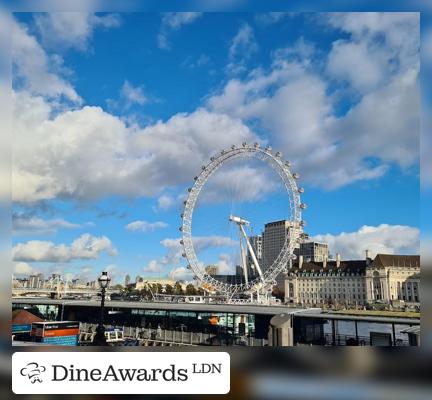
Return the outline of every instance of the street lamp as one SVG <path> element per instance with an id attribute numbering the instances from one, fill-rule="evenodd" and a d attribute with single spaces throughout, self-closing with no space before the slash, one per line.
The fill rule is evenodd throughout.
<path id="1" fill-rule="evenodd" d="M 104 316 L 105 293 L 111 279 L 109 278 L 108 273 L 104 271 L 98 279 L 98 282 L 101 289 L 101 299 L 100 316 L 98 325 L 96 329 L 96 334 L 93 341 L 93 345 L 106 345 L 105 330 L 104 323 L 103 325 Z"/>

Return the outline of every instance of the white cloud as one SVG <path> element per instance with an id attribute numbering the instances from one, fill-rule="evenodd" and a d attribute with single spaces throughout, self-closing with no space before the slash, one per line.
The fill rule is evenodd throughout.
<path id="1" fill-rule="evenodd" d="M 337 235 L 328 234 L 316 235 L 313 239 L 319 241 L 328 243 L 330 251 L 333 255 L 339 252 L 344 260 L 364 258 L 365 254 L 365 250 L 369 250 L 373 258 L 377 253 L 392 254 L 418 254 L 419 250 L 419 229 L 410 226 L 382 224 L 378 226 L 362 226 L 357 232 L 343 232 Z"/>
<path id="2" fill-rule="evenodd" d="M 242 72 L 246 69 L 245 61 L 254 53 L 258 50 L 258 45 L 255 39 L 253 30 L 249 24 L 245 23 L 239 28 L 237 33 L 232 40 L 230 45 L 229 52 L 229 57 L 230 63 L 226 66 L 227 72 L 235 74 Z"/>
<path id="3" fill-rule="evenodd" d="M 132 231 L 152 232 L 156 230 L 157 229 L 162 229 L 168 227 L 167 223 L 161 221 L 151 222 L 141 220 L 137 220 L 132 222 L 127 225 L 126 224 L 126 229 Z"/>
<path id="4" fill-rule="evenodd" d="M 13 271 L 14 275 L 29 275 L 34 273 L 34 270 L 32 266 L 25 262 L 16 262 L 18 263 L 14 263 L 14 267 Z"/>
<path id="5" fill-rule="evenodd" d="M 236 271 L 235 264 L 229 254 L 220 254 L 218 261 L 214 264 L 217 266 L 217 274 L 223 275 L 226 274 L 235 274 Z"/>
<path id="6" fill-rule="evenodd" d="M 274 52 L 274 63 L 268 71 L 261 69 L 252 70 L 246 79 L 231 79 L 220 92 L 208 98 L 209 109 L 259 126 L 265 130 L 274 148 L 282 151 L 285 157 L 292 160 L 294 168 L 298 170 L 308 183 L 328 189 L 332 189 L 361 180 L 375 179 L 384 175 L 391 164 L 396 163 L 404 169 L 416 164 L 419 154 L 419 99 L 418 76 L 418 19 L 410 14 L 394 17 L 390 14 L 385 16 L 383 24 L 370 23 L 368 14 L 361 26 L 377 26 L 372 34 L 372 28 L 352 28 L 353 41 L 335 42 L 329 56 L 327 69 L 335 73 L 331 78 L 345 83 L 335 93 L 331 93 L 330 84 L 320 70 L 319 63 L 311 62 L 313 48 L 296 43 L 293 47 Z M 364 71 L 348 72 L 345 59 L 351 60 L 361 59 Z M 346 114 L 340 115 L 337 109 L 341 97 L 345 103 L 351 102 L 352 106 Z M 352 18 L 352 24 L 359 24 L 363 14 L 359 14 Z M 359 92 L 354 97 L 353 90 Z M 351 56 L 349 52 L 358 53 Z M 336 48 L 340 52 L 335 55 Z"/>
<path id="7" fill-rule="evenodd" d="M 13 214 L 12 223 L 13 234 L 51 234 L 55 232 L 60 229 L 69 229 L 78 228 L 82 225 L 72 223 L 60 218 L 61 219 L 54 219 L 46 220 L 33 216 L 29 216 L 18 214 Z"/>
<path id="8" fill-rule="evenodd" d="M 143 267 L 143 272 L 148 273 L 158 273 L 160 272 L 162 267 L 158 261 L 156 260 L 151 260 L 146 267 Z"/>
<path id="9" fill-rule="evenodd" d="M 253 30 L 249 24 L 245 23 L 239 28 L 237 33 L 232 40 L 229 50 L 229 56 L 232 60 L 239 56 L 246 57 L 250 56 L 253 52 L 257 51 L 258 46 L 255 40 L 254 34 Z"/>
<path id="10" fill-rule="evenodd" d="M 182 280 L 188 282 L 188 281 L 192 281 L 194 276 L 193 272 L 187 269 L 186 267 L 181 266 L 179 267 L 174 268 L 169 272 L 168 277 L 171 279 L 175 281 L 180 281 Z"/>
<path id="11" fill-rule="evenodd" d="M 135 104 L 142 105 L 146 104 L 149 100 L 145 94 L 142 86 L 137 86 L 135 87 L 126 80 L 122 86 L 120 92 L 121 97 L 125 100 L 127 108 Z"/>
<path id="12" fill-rule="evenodd" d="M 177 202 L 177 201 L 174 197 L 167 195 L 163 195 L 159 197 L 157 201 L 158 202 L 157 206 L 157 210 L 161 210 L 165 211 L 173 207 Z"/>
<path id="13" fill-rule="evenodd" d="M 369 49 L 366 43 L 362 42 L 358 43 L 342 40 L 334 42 L 328 59 L 327 72 L 333 77 L 339 80 L 347 80 L 356 89 L 362 92 L 367 92 L 381 84 L 387 80 L 386 74 L 385 76 L 387 60 L 386 55 L 382 53 L 380 48 L 373 49 Z"/>
<path id="14" fill-rule="evenodd" d="M 62 97 L 76 103 L 80 103 L 81 99 L 71 84 L 61 77 L 58 70 L 52 65 L 61 65 L 62 61 L 60 57 L 49 57 L 34 37 L 28 33 L 28 29 L 24 26 L 14 21 L 12 23 L 12 60 L 15 67 L 15 79 L 19 78 L 19 86 L 23 87 L 34 95 L 41 95 L 56 99 Z"/>
<path id="15" fill-rule="evenodd" d="M 127 127 L 122 120 L 104 111 L 99 107 L 87 107 L 63 112 L 51 118 L 51 105 L 41 98 L 31 96 L 25 92 L 15 93 L 14 131 L 15 137 L 13 175 L 13 197 L 15 201 L 28 202 L 57 198 L 96 199 L 107 195 L 134 196 L 155 196 L 167 188 L 193 181 L 193 177 L 217 150 L 245 141 L 252 142 L 255 138 L 248 128 L 237 119 L 222 114 L 201 109 L 189 114 L 176 114 L 165 122 L 160 121 L 143 129 L 136 127 Z"/>
<path id="16" fill-rule="evenodd" d="M 25 243 L 20 243 L 14 246 L 13 251 L 13 260 L 17 261 L 32 262 L 40 262 L 40 261 L 56 263 L 57 262 L 69 262 L 76 259 L 93 259 L 98 258 L 99 254 L 104 251 L 113 256 L 117 255 L 117 251 L 110 240 L 106 236 L 94 237 L 87 233 L 82 235 L 73 241 L 70 246 L 63 244 L 57 245 L 50 241 L 31 240 Z"/>
<path id="17" fill-rule="evenodd" d="M 171 32 L 180 30 L 182 26 L 187 25 L 192 23 L 202 16 L 202 13 L 198 12 L 169 12 L 162 15 L 161 27 L 160 31 L 158 35 L 158 47 L 162 49 L 166 50 L 170 49 L 170 44 L 168 38 Z"/>
<path id="18" fill-rule="evenodd" d="M 55 12 L 51 13 L 44 13 L 36 14 L 34 18 L 36 26 L 41 37 L 44 46 L 51 49 L 56 49 L 64 50 L 70 48 L 74 48 L 82 51 L 87 49 L 88 43 L 92 36 L 95 29 L 99 27 L 104 28 L 114 28 L 120 26 L 120 19 L 118 15 L 114 14 L 100 15 L 83 12 Z"/>
<path id="19" fill-rule="evenodd" d="M 192 240 L 196 253 L 211 248 L 222 247 L 235 246 L 239 244 L 237 242 L 228 237 L 220 236 L 195 236 Z M 183 251 L 183 247 L 180 243 L 180 239 L 174 239 L 168 238 L 161 241 L 162 246 L 164 246 L 167 251 L 165 255 L 161 260 L 160 263 L 164 265 L 176 265 L 180 263 L 183 259 L 182 255 Z"/>
<path id="20" fill-rule="evenodd" d="M 225 167 L 223 166 L 212 175 L 200 193 L 199 202 L 210 203 L 225 202 L 229 201 L 238 202 L 253 202 L 264 198 L 271 193 L 274 193 L 278 189 L 282 189 L 279 176 L 268 166 L 258 167 L 245 164 L 247 165 L 241 165 Z"/>
<path id="21" fill-rule="evenodd" d="M 15 138 L 13 180 L 13 196 L 16 201 L 31 202 L 56 198 L 95 199 L 110 195 L 129 196 L 160 196 L 164 190 L 192 182 L 192 178 L 214 153 L 233 144 L 257 141 L 257 137 L 246 124 L 261 127 L 275 149 L 281 150 L 308 183 L 327 188 L 335 188 L 360 180 L 375 179 L 385 174 L 390 164 L 396 163 L 405 168 L 415 164 L 418 157 L 418 141 L 415 134 L 418 130 L 418 49 L 415 45 L 415 36 L 406 38 L 412 31 L 412 18 L 406 23 L 398 16 L 393 20 L 387 16 L 379 34 L 384 37 L 374 45 L 388 46 L 382 52 L 373 51 L 372 40 L 371 28 L 350 27 L 354 45 L 362 46 L 370 57 L 397 54 L 398 63 L 389 64 L 387 78 L 377 83 L 375 78 L 365 85 L 368 89 L 346 115 L 335 115 L 335 103 L 340 94 L 330 95 L 328 83 L 321 72 L 315 69 L 314 63 L 306 62 L 312 54 L 312 45 L 298 42 L 290 49 L 274 53 L 274 63 L 268 71 L 257 69 L 252 71 L 246 79 L 230 79 L 221 91 L 209 97 L 206 106 L 190 113 L 179 113 L 164 121 L 159 121 L 142 129 L 137 126 L 128 126 L 120 119 L 94 106 L 60 112 L 53 116 L 54 106 L 33 92 L 22 91 L 15 94 Z M 231 54 L 240 54 L 240 43 L 249 41 L 239 39 Z M 177 22 L 167 23 L 167 26 L 182 26 Z M 362 25 L 380 25 L 362 21 Z M 356 20 L 347 25 L 361 23 Z M 56 95 L 65 93 L 57 89 Z M 355 79 L 346 75 L 343 79 Z"/>
<path id="22" fill-rule="evenodd" d="M 354 89 L 364 93 L 387 84 L 393 76 L 405 73 L 413 68 L 419 70 L 419 13 L 337 13 L 327 15 L 328 22 L 333 26 L 351 34 L 350 40 L 339 40 L 333 43 L 332 49 L 328 57 L 328 63 L 327 70 L 334 79 L 348 82 Z"/>

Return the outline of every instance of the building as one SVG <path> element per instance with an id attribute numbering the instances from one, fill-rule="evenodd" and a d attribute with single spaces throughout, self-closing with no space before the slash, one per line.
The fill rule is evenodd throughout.
<path id="1" fill-rule="evenodd" d="M 140 277 L 140 278 L 136 284 L 135 284 L 133 289 L 137 290 L 141 290 L 150 288 L 154 285 L 158 285 L 158 284 L 162 285 L 162 291 L 164 291 L 164 288 L 168 285 L 172 286 L 173 288 L 178 282 L 181 286 L 183 291 L 184 289 L 185 291 L 187 285 L 186 282 L 182 281 L 177 281 L 170 279 L 166 278 L 168 279 L 160 278 L 162 279 L 154 278 L 150 278 L 148 279 Z"/>
<path id="2" fill-rule="evenodd" d="M 295 249 L 296 256 L 303 256 L 304 261 L 309 262 L 322 262 L 326 259 L 329 260 L 329 255 L 328 244 L 320 242 L 312 241 L 300 241 L 299 248 Z"/>
<path id="3" fill-rule="evenodd" d="M 300 236 L 302 232 L 302 228 L 294 225 L 291 221 L 285 220 L 276 221 L 265 224 L 264 231 L 262 237 L 262 270 L 264 271 L 270 267 L 280 254 L 286 240 L 295 240 L 294 247 L 298 249 Z"/>
<path id="4" fill-rule="evenodd" d="M 127 287 L 130 283 L 131 279 L 129 274 L 128 273 L 125 277 L 124 286 Z"/>
<path id="5" fill-rule="evenodd" d="M 218 271 L 218 267 L 215 265 L 209 265 L 205 267 L 205 271 L 208 275 L 213 276 L 213 275 L 217 275 Z"/>
<path id="6" fill-rule="evenodd" d="M 368 268 L 366 275 L 366 289 L 367 299 L 369 303 L 378 302 L 399 304 L 408 303 L 420 303 L 420 295 L 419 291 L 420 283 L 420 257 L 415 255 L 394 255 L 378 254 Z"/>
<path id="7" fill-rule="evenodd" d="M 272 222 L 265 224 L 264 231 L 262 235 L 262 262 L 260 266 L 263 272 L 270 267 L 279 256 L 286 241 L 294 240 L 293 247 L 294 251 L 299 248 L 299 243 L 303 235 L 302 227 L 294 225 L 293 222 L 286 220 L 281 220 L 279 221 Z M 284 290 L 284 283 L 286 276 L 286 272 L 284 271 L 277 276 L 276 279 L 278 289 L 282 291 Z"/>
<path id="8" fill-rule="evenodd" d="M 285 281 L 285 302 L 306 306 L 361 306 L 378 303 L 395 306 L 407 303 L 414 305 L 420 303 L 419 289 L 420 269 L 419 256 L 411 256 L 378 254 L 373 261 L 368 256 L 363 260 L 341 261 L 339 253 L 334 261 L 306 262 L 301 255 L 288 274 Z"/>
<path id="9" fill-rule="evenodd" d="M 298 260 L 289 272 L 285 282 L 285 301 L 291 303 L 307 306 L 315 306 L 324 305 L 335 306 L 345 304 L 360 305 L 366 302 L 365 286 L 366 260 L 341 261 L 339 255 L 335 261 L 311 262 L 307 262 L 303 261 L 303 256 L 300 255 Z"/>
<path id="10" fill-rule="evenodd" d="M 43 285 L 43 276 L 42 274 L 38 274 L 36 275 L 30 275 L 29 279 L 29 283 L 28 287 L 33 289 L 37 289 L 42 287 Z"/>

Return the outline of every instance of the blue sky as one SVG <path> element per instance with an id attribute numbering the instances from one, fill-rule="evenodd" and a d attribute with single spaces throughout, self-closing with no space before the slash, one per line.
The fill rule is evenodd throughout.
<path id="1" fill-rule="evenodd" d="M 328 240 L 333 254 L 339 251 L 344 258 L 362 257 L 363 251 L 402 253 L 418 253 L 419 223 L 419 15 L 415 13 L 400 14 L 152 13 L 92 14 L 80 13 L 44 14 L 16 13 L 13 35 L 15 118 L 14 166 L 13 173 L 15 274 L 59 272 L 88 280 L 107 268 L 120 282 L 125 274 L 189 279 L 178 243 L 181 207 L 185 190 L 210 155 L 241 141 L 269 143 L 291 161 L 306 190 L 302 198 L 309 206 L 304 215 L 309 235 Z M 196 233 L 205 263 L 216 263 L 223 269 L 236 262 L 236 232 L 226 221 L 231 210 L 248 215 L 258 233 L 265 222 L 286 217 L 286 197 L 272 172 L 255 163 L 243 163 L 225 167 L 208 185 L 204 200 L 196 215 Z"/>

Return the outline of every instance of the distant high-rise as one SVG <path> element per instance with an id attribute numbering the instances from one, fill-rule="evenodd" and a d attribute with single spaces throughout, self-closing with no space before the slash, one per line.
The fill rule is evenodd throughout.
<path id="1" fill-rule="evenodd" d="M 301 242 L 298 249 L 295 249 L 295 253 L 297 256 L 302 255 L 305 262 L 322 262 L 326 259 L 329 260 L 329 255 L 328 244 L 320 242 L 313 241 Z"/>
<path id="2" fill-rule="evenodd" d="M 125 277 L 124 285 L 127 286 L 131 283 L 130 282 L 131 279 L 129 274 L 128 273 Z"/>
<path id="3" fill-rule="evenodd" d="M 262 259 L 261 268 L 263 272 L 270 267 L 278 257 L 281 252 L 286 240 L 290 240 L 295 239 L 294 250 L 299 247 L 299 239 L 303 237 L 303 232 L 301 227 L 288 220 L 282 220 L 273 222 L 265 224 L 262 242 Z M 284 273 L 281 273 L 275 278 L 279 288 L 283 291 L 284 285 Z"/>
<path id="4" fill-rule="evenodd" d="M 30 275 L 29 280 L 29 288 L 33 288 L 36 289 L 41 287 L 43 282 L 43 276 L 42 274 L 39 274 L 35 275 Z"/>
<path id="5" fill-rule="evenodd" d="M 299 238 L 302 232 L 301 227 L 294 225 L 291 221 L 285 220 L 266 223 L 262 238 L 262 270 L 264 271 L 270 267 L 279 255 L 285 243 L 286 239 L 291 240 L 291 238 Z M 300 243 L 296 242 L 293 248 L 298 248 Z"/>

